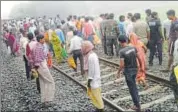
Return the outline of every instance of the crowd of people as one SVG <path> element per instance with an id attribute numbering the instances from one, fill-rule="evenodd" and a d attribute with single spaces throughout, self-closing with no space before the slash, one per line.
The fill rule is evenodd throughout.
<path id="1" fill-rule="evenodd" d="M 173 87 L 175 98 L 178 106 L 178 39 L 178 19 L 174 10 L 169 10 L 167 13 L 168 20 L 166 20 L 162 23 L 157 13 L 148 9 L 145 12 L 147 16 L 145 20 L 141 20 L 141 16 L 140 13 L 128 13 L 127 16 L 121 15 L 118 22 L 114 18 L 114 14 L 112 13 L 101 14 L 99 17 L 95 18 L 88 16 L 81 16 L 71 15 L 65 20 L 61 20 L 59 14 L 54 18 L 47 18 L 46 16 L 37 18 L 27 18 L 16 20 L 8 20 L 3 23 L 3 38 L 9 52 L 13 56 L 20 56 L 22 53 L 25 65 L 27 80 L 35 79 L 32 74 L 36 73 L 40 75 L 36 78 L 37 89 L 41 95 L 41 102 L 46 105 L 54 99 L 55 89 L 55 83 L 49 69 L 52 67 L 52 57 L 54 57 L 58 63 L 63 63 L 69 56 L 73 56 L 75 64 L 77 65 L 77 58 L 80 62 L 80 72 L 75 67 L 74 71 L 88 76 L 88 81 L 87 85 L 88 89 L 87 93 L 98 111 L 103 111 L 104 107 L 101 92 L 101 82 L 99 60 L 97 55 L 94 51 L 97 47 L 98 44 L 102 43 L 104 54 L 113 58 L 114 54 L 120 59 L 120 63 L 117 78 L 120 78 L 122 74 L 124 74 L 134 105 L 132 109 L 137 111 L 141 111 L 140 103 L 136 81 L 147 89 L 149 85 L 146 82 L 146 54 L 149 48 L 150 53 L 149 58 L 149 66 L 153 66 L 154 55 L 158 57 L 160 67 L 163 60 L 162 55 L 163 40 L 168 40 L 169 52 L 169 60 L 167 69 L 161 72 L 169 72 L 171 69 L 171 79 L 174 86 Z"/>

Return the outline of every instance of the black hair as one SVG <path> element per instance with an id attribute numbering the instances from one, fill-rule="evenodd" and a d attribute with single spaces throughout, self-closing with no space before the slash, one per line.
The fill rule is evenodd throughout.
<path id="1" fill-rule="evenodd" d="M 136 22 L 134 21 L 136 20 L 134 16 L 132 16 L 131 19 L 132 22 Z"/>
<path id="2" fill-rule="evenodd" d="M 82 19 L 80 18 L 82 17 L 78 17 L 78 20 Z"/>
<path id="3" fill-rule="evenodd" d="M 113 19 L 114 18 L 114 14 L 112 13 L 110 13 L 109 16 L 110 19 Z"/>
<path id="4" fill-rule="evenodd" d="M 4 31 L 9 32 L 9 30 L 7 29 Z"/>
<path id="5" fill-rule="evenodd" d="M 85 21 L 88 22 L 89 21 L 89 17 L 85 17 Z"/>
<path id="6" fill-rule="evenodd" d="M 31 40 L 34 38 L 33 32 L 32 34 L 31 32 L 27 34 L 28 39 Z"/>
<path id="7" fill-rule="evenodd" d="M 69 15 L 69 18 L 72 19 L 72 15 Z"/>
<path id="8" fill-rule="evenodd" d="M 105 14 L 100 14 L 100 17 L 103 17 L 104 15 Z"/>
<path id="9" fill-rule="evenodd" d="M 77 16 L 75 15 L 72 17 L 75 19 L 77 19 Z"/>
<path id="10" fill-rule="evenodd" d="M 74 36 L 78 34 L 77 30 L 74 30 L 73 33 Z"/>
<path id="11" fill-rule="evenodd" d="M 156 12 L 152 12 L 151 15 L 152 18 L 156 18 L 154 17 L 158 15 L 158 13 Z"/>
<path id="12" fill-rule="evenodd" d="M 40 42 L 40 40 L 44 38 L 44 35 L 41 34 L 36 37 L 38 42 Z"/>
<path id="13" fill-rule="evenodd" d="M 131 18 L 133 15 L 132 13 L 128 13 L 127 16 Z"/>
<path id="14" fill-rule="evenodd" d="M 20 33 L 24 33 L 24 32 L 23 28 L 20 28 L 19 32 L 20 30 Z"/>
<path id="15" fill-rule="evenodd" d="M 71 18 L 69 17 L 68 16 L 67 21 L 70 21 Z"/>
<path id="16" fill-rule="evenodd" d="M 13 33 L 12 31 L 9 32 L 11 36 Z"/>
<path id="17" fill-rule="evenodd" d="M 123 15 L 121 15 L 119 18 L 120 22 L 121 21 L 126 17 Z"/>
<path id="18" fill-rule="evenodd" d="M 90 20 L 93 21 L 95 19 L 92 17 L 90 17 Z"/>
<path id="19" fill-rule="evenodd" d="M 104 16 L 106 17 L 110 14 L 107 13 L 105 13 Z"/>
<path id="20" fill-rule="evenodd" d="M 178 31 L 178 24 L 175 24 L 175 28 L 174 26 L 175 31 Z"/>
<path id="21" fill-rule="evenodd" d="M 73 26 L 69 26 L 69 30 L 72 31 L 73 31 L 74 27 L 73 29 Z"/>
<path id="22" fill-rule="evenodd" d="M 124 43 L 127 41 L 127 36 L 125 35 L 120 35 L 118 39 L 119 42 Z"/>
<path id="23" fill-rule="evenodd" d="M 146 13 L 150 15 L 151 15 L 152 11 L 151 13 L 151 9 L 146 9 L 145 12 Z"/>
<path id="24" fill-rule="evenodd" d="M 64 24 L 65 22 L 65 20 L 62 20 L 61 23 Z"/>
<path id="25" fill-rule="evenodd" d="M 35 36 L 39 35 L 39 30 L 37 28 L 34 32 Z"/>
<path id="26" fill-rule="evenodd" d="M 175 16 L 175 10 L 170 9 L 172 10 L 167 11 L 167 15 L 171 16 Z"/>
<path id="27" fill-rule="evenodd" d="M 57 28 L 61 28 L 61 25 L 57 25 Z"/>
<path id="28" fill-rule="evenodd" d="M 140 19 L 141 17 L 140 13 L 135 13 L 134 16 L 136 20 Z"/>

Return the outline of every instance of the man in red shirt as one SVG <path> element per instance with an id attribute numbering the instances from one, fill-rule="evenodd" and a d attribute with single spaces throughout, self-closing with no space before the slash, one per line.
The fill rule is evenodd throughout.
<path id="1" fill-rule="evenodd" d="M 91 24 L 89 22 L 89 17 L 87 17 L 86 16 L 85 21 L 83 28 L 84 40 L 88 40 L 93 43 L 93 37 L 94 31 Z"/>

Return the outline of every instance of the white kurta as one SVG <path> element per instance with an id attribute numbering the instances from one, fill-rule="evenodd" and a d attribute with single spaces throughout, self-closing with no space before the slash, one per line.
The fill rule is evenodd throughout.
<path id="1" fill-rule="evenodd" d="M 88 65 L 89 63 L 88 70 L 88 79 L 92 79 L 91 83 L 89 84 L 91 84 L 91 88 L 94 89 L 101 87 L 101 82 L 100 71 L 100 67 L 98 57 L 96 54 L 96 52 L 95 54 L 94 52 L 90 54 L 88 58 Z"/>
<path id="2" fill-rule="evenodd" d="M 22 54 L 25 55 L 26 53 L 26 47 L 28 43 L 28 41 L 27 37 L 23 37 L 23 35 L 20 39 L 20 46 L 22 50 Z"/>

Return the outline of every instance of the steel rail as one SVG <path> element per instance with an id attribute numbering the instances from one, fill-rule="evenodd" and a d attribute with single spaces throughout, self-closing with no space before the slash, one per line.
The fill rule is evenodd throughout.
<path id="1" fill-rule="evenodd" d="M 57 67 L 58 66 L 53 65 L 52 67 L 56 70 L 58 71 L 69 78 L 70 79 L 77 83 L 78 84 L 84 89 L 87 90 L 87 87 L 72 77 L 66 73 L 62 70 Z M 109 105 L 113 108 L 117 110 L 119 112 L 123 112 L 126 111 L 122 108 L 113 103 L 109 100 L 106 98 L 102 96 L 103 101 Z"/>
<path id="2" fill-rule="evenodd" d="M 146 72 L 146 77 L 147 75 L 149 79 L 153 81 L 159 83 L 157 82 L 162 83 L 165 85 L 169 87 L 170 87 L 174 86 L 170 83 L 170 81 L 156 76 L 154 76 L 154 74 L 150 72 Z M 104 58 L 99 58 L 100 61 L 101 59 L 101 61 L 109 63 L 119 67 L 119 64 L 118 63 L 107 60 Z"/>

